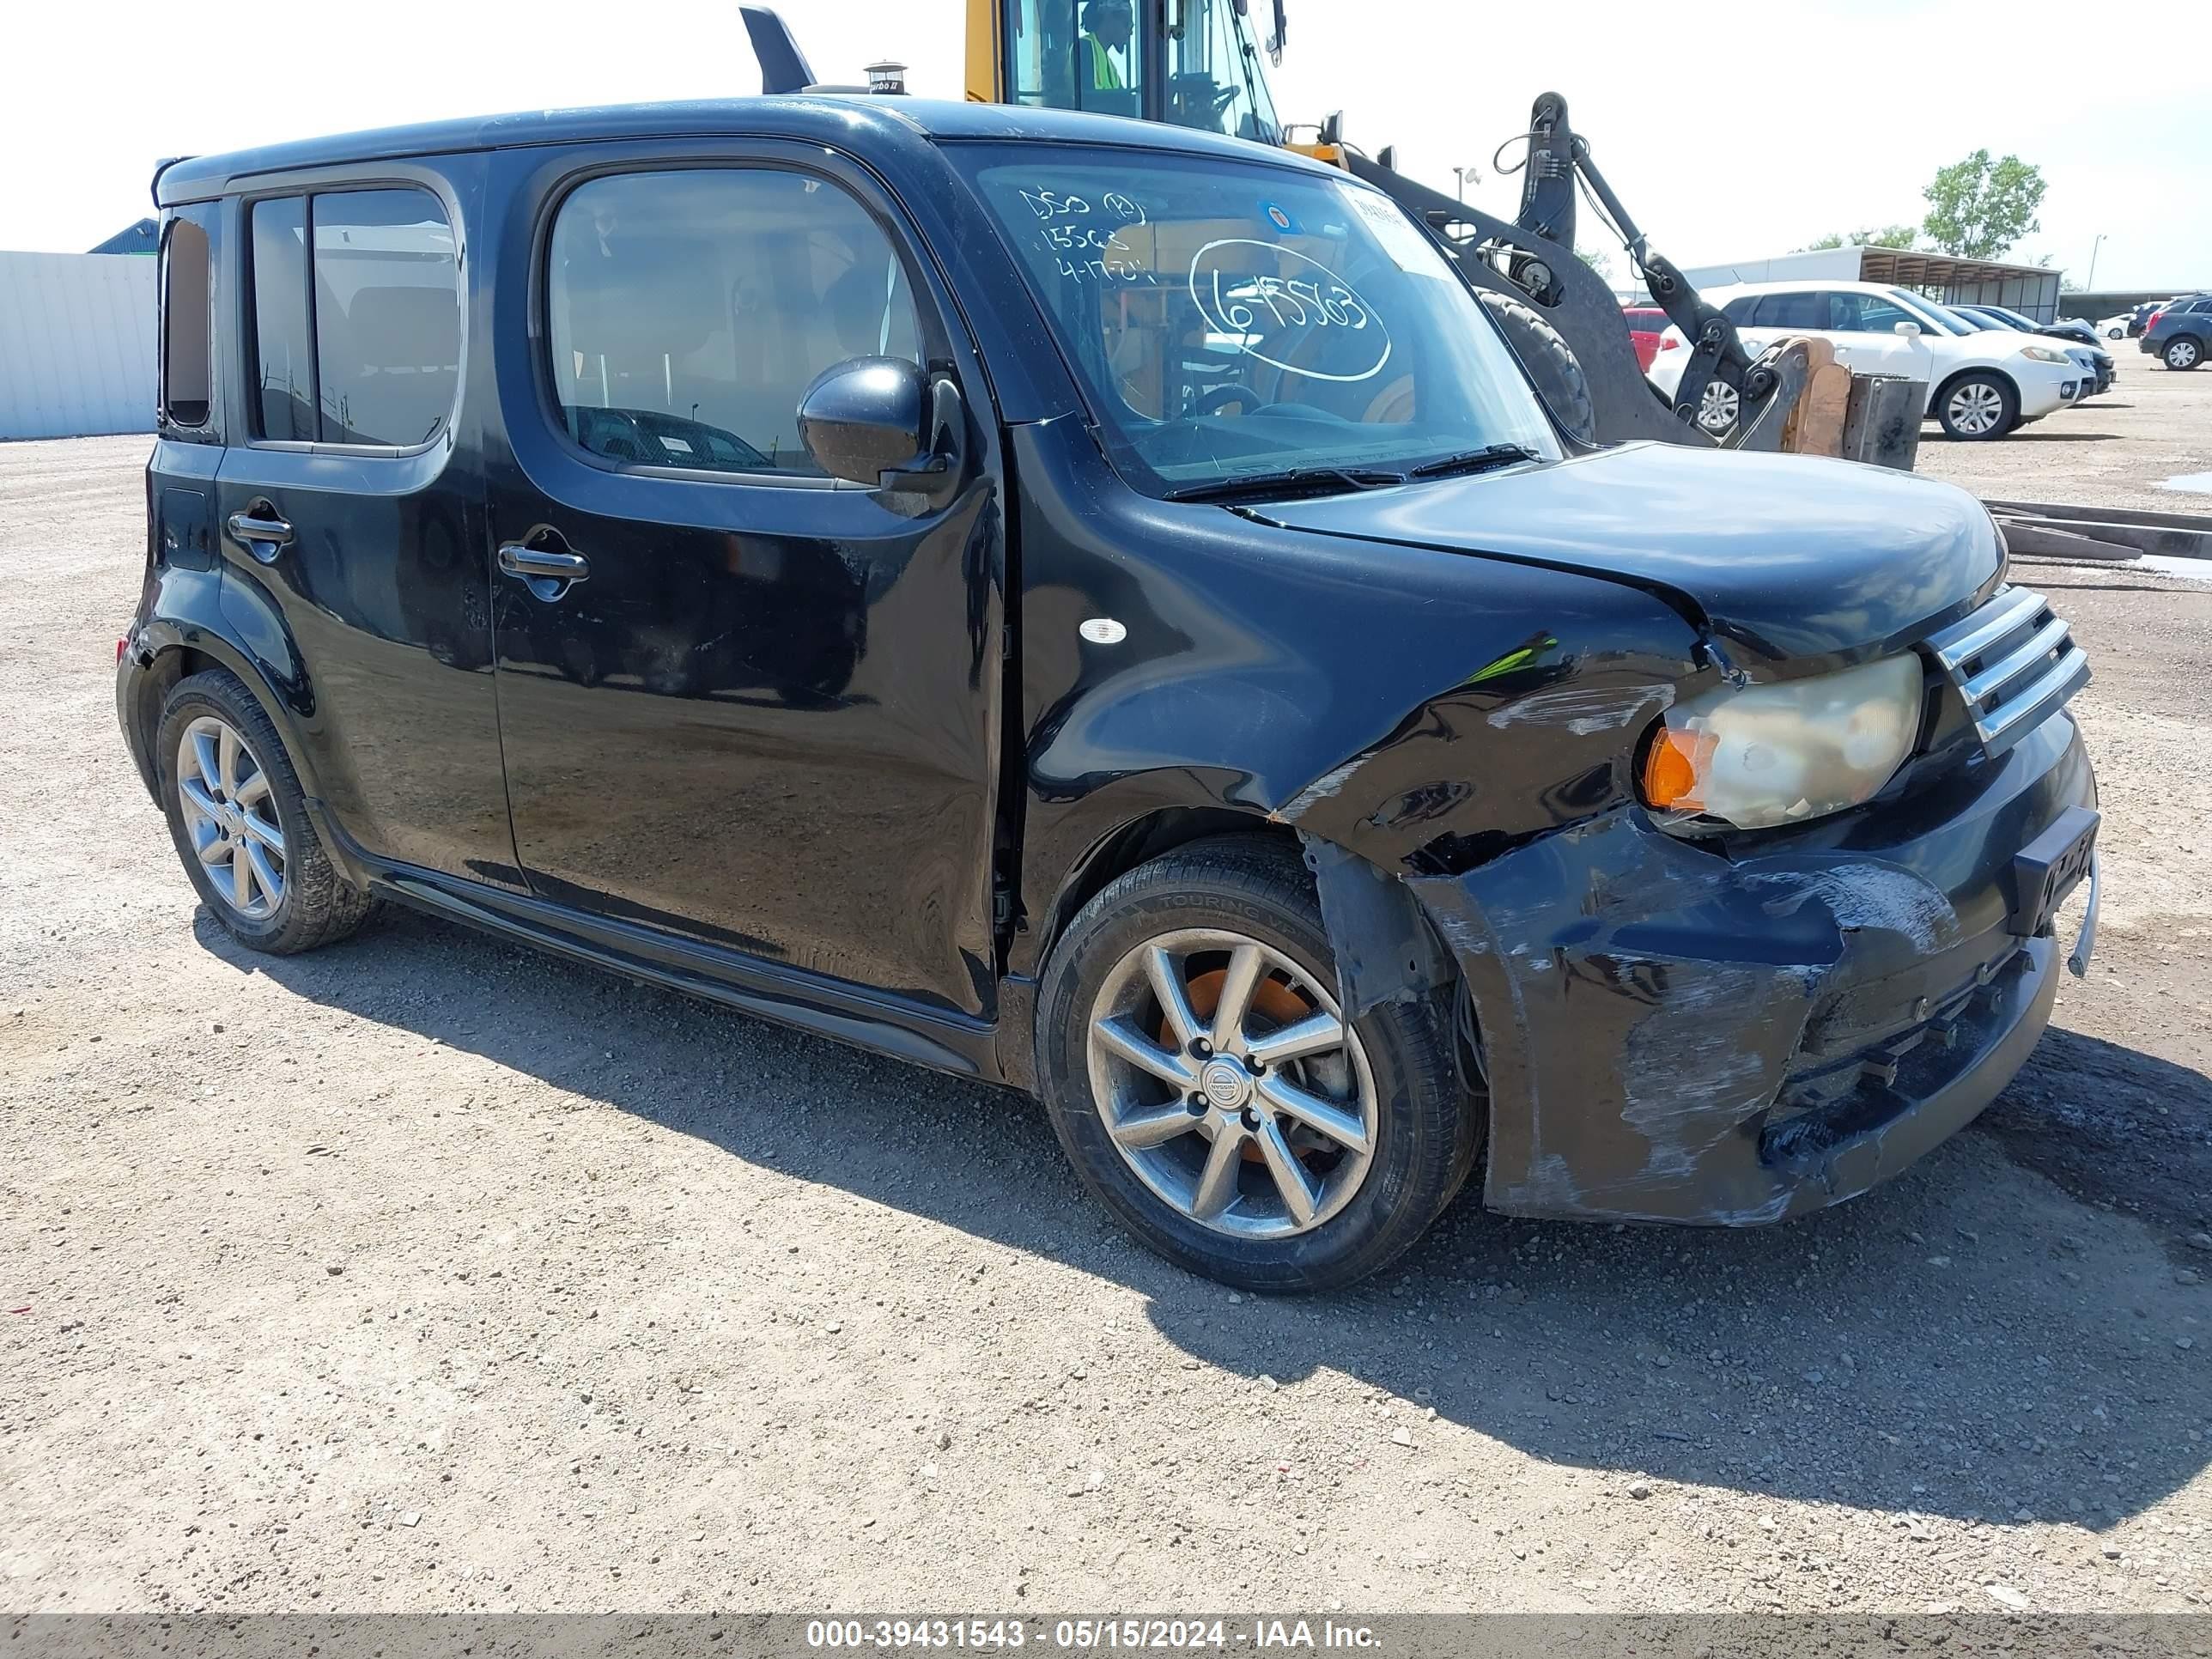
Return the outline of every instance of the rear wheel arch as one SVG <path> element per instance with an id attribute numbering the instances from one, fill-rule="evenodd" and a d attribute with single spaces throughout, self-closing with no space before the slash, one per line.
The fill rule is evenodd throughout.
<path id="1" fill-rule="evenodd" d="M 268 716 L 313 813 L 321 817 L 320 795 L 315 769 L 295 728 L 289 704 L 261 665 L 229 639 L 202 629 L 194 629 L 188 636 L 156 633 L 149 657 L 144 658 L 135 693 L 133 736 L 139 740 L 137 751 L 158 771 L 154 742 L 164 704 L 171 690 L 182 679 L 209 670 L 224 670 L 240 680 Z"/>
<path id="2" fill-rule="evenodd" d="M 2175 334 L 2161 345 L 2160 355 L 2170 369 L 2193 370 L 2203 363 L 2205 352 L 2205 343 L 2200 336 L 2192 331 Z M 2172 362 L 2173 348 L 2178 344 L 2185 344 L 2193 349 L 2194 356 L 2187 363 L 2178 365 Z"/>

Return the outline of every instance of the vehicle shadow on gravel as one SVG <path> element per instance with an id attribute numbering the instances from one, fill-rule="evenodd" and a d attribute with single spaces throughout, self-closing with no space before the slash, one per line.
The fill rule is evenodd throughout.
<path id="1" fill-rule="evenodd" d="M 203 947 L 241 973 L 260 972 L 306 999 L 470 1053 L 684 1134 L 722 1155 L 817 1183 L 1127 1285 L 1146 1297 L 1153 1326 L 1188 1357 L 1264 1390 L 1333 1370 L 1552 1463 L 1599 1471 L 1623 1502 L 1670 1482 L 1895 1512 L 2106 1526 L 2173 1493 L 2211 1462 L 2201 1376 L 2212 1330 L 2179 1349 L 2176 1333 L 2197 1330 L 2194 1301 L 2154 1245 L 2016 1165 L 2007 1148 L 2051 1168 L 2047 1141 L 2108 1110 L 2114 1084 L 2171 1108 L 2174 1140 L 2194 1134 L 2200 1194 L 2212 1084 L 2197 1073 L 2081 1036 L 2056 1032 L 1984 1122 L 1862 1200 L 1784 1226 L 1737 1232 L 1509 1221 L 1463 1196 L 1404 1261 L 1353 1291 L 1307 1298 L 1241 1297 L 1165 1264 L 1128 1240 L 1077 1185 L 1041 1112 L 1013 1092 L 937 1075 L 394 910 L 349 945 L 296 959 L 250 956 L 200 914 L 194 928 Z M 1289 1398 L 1285 1414 L 1306 1431 L 1293 1455 L 1314 1466 L 1382 1463 L 1423 1449 L 1418 1418 L 1407 1446 Z M 2082 1154 L 2124 1182 L 2124 1115 Z"/>

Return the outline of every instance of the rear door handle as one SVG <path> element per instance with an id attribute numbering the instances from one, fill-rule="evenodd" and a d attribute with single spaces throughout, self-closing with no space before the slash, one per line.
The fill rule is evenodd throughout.
<path id="1" fill-rule="evenodd" d="M 229 515 L 226 524 L 231 537 L 245 547 L 258 562 L 267 563 L 273 561 L 281 549 L 293 541 L 295 533 L 292 525 L 278 517 L 263 503 L 253 507 Z"/>
<path id="2" fill-rule="evenodd" d="M 519 542 L 501 544 L 496 551 L 499 568 L 506 574 L 523 578 L 541 598 L 555 597 L 566 585 L 588 579 L 589 560 L 575 552 L 535 548 Z"/>

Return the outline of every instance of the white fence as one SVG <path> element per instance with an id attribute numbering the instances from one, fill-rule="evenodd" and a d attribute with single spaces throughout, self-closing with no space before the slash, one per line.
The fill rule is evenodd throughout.
<path id="1" fill-rule="evenodd" d="M 0 441 L 152 431 L 156 395 L 156 258 L 143 255 L 102 255 L 0 252 Z"/>

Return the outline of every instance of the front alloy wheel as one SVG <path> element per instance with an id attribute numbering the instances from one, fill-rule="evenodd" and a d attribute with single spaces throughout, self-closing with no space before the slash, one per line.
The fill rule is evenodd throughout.
<path id="1" fill-rule="evenodd" d="M 1984 441 L 2003 438 L 2019 424 L 2019 406 L 2016 391 L 2010 380 L 1991 372 L 1972 371 L 1952 381 L 1940 391 L 1931 410 L 1948 437 L 1955 441 Z"/>
<path id="2" fill-rule="evenodd" d="M 185 729 L 175 757 L 178 792 L 185 831 L 201 863 L 208 868 L 215 896 L 246 921 L 264 921 L 273 916 L 284 902 L 287 849 L 269 775 L 242 735 L 222 719 L 210 714 L 194 719 Z"/>
<path id="3" fill-rule="evenodd" d="M 1086 1055 L 1093 1103 L 1120 1155 L 1146 1188 L 1182 1215 L 1215 1231 L 1248 1238 L 1285 1237 L 1319 1227 L 1340 1211 L 1367 1178 L 1377 1130 L 1375 1078 L 1358 1036 L 1346 1030 L 1333 997 L 1285 954 L 1242 933 L 1198 927 L 1159 936 L 1129 951 L 1108 975 L 1091 1010 Z"/>
<path id="4" fill-rule="evenodd" d="M 1450 988 L 1389 1000 L 1343 1020 L 1330 945 L 1313 881 L 1295 842 L 1259 834 L 1193 842 L 1111 880 L 1073 917 L 1046 963 L 1036 1009 L 1036 1079 L 1056 1133 L 1082 1181 L 1143 1243 L 1187 1268 L 1248 1290 L 1306 1291 L 1348 1285 L 1377 1270 L 1409 1248 L 1449 1200 L 1476 1162 L 1484 1115 L 1465 1086 L 1450 1044 Z"/>

